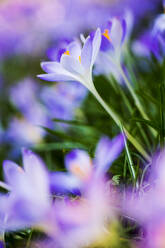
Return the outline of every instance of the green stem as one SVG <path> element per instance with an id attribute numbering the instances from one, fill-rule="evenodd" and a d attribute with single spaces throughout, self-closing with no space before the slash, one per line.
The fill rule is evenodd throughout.
<path id="1" fill-rule="evenodd" d="M 123 99 L 123 100 L 128 108 L 129 111 L 131 115 L 133 114 L 133 110 L 130 103 L 128 98 L 127 97 L 125 93 L 125 91 L 123 91 L 119 84 L 112 79 L 111 81 L 109 76 L 108 78 L 107 76 L 107 79 L 110 84 L 112 81 L 115 85 L 117 89 L 117 93 L 118 91 L 121 95 Z M 138 122 L 137 125 L 140 131 L 142 136 L 144 139 L 146 143 L 147 147 L 150 147 L 150 143 L 149 142 L 146 134 L 144 130 L 142 129 L 140 124 Z"/>
<path id="2" fill-rule="evenodd" d="M 124 142 L 127 156 L 128 160 L 128 164 L 130 172 L 134 186 L 137 186 L 138 189 L 138 184 L 136 180 L 136 174 L 133 163 L 130 153 L 128 147 L 127 141 L 125 137 L 124 131 L 122 125 L 121 128 L 122 133 L 123 131 L 124 138 Z"/>
<path id="3" fill-rule="evenodd" d="M 121 124 L 120 118 L 118 116 L 113 109 L 109 107 L 101 97 L 98 93 L 94 86 L 94 84 L 93 86 L 90 90 L 95 97 L 102 106 L 106 111 L 112 118 L 118 126 L 120 129 L 122 125 Z M 149 156 L 145 151 L 143 147 L 141 145 L 128 131 L 124 126 L 123 129 L 128 139 L 134 146 L 143 156 L 147 161 L 150 161 L 150 157 Z M 93 84 L 93 82 L 91 83 Z"/>

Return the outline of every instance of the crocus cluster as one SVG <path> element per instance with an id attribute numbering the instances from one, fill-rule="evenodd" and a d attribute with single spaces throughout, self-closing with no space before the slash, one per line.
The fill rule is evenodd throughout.
<path id="1" fill-rule="evenodd" d="M 44 231 L 49 237 L 47 244 L 51 243 L 58 247 L 66 247 L 66 242 L 69 247 L 83 247 L 93 243 L 105 236 L 109 233 L 108 228 L 109 224 L 114 221 L 116 214 L 113 208 L 116 200 L 111 187 L 111 193 L 105 175 L 113 161 L 120 155 L 124 145 L 123 135 L 121 134 L 111 140 L 106 137 L 101 138 L 96 148 L 95 157 L 93 161 L 85 151 L 79 150 L 73 150 L 65 157 L 65 162 L 68 172 L 49 172 L 41 159 L 31 151 L 26 149 L 22 149 L 23 167 L 22 167 L 13 162 L 8 160 L 4 161 L 3 166 L 5 182 L 0 181 L 0 186 L 9 192 L 1 194 L 0 198 L 1 202 L 0 211 L 0 227 L 1 233 L 9 231 L 14 231 L 26 228 L 35 228 Z M 68 192 L 72 192 L 75 196 L 69 196 Z M 73 192 L 73 189 L 78 190 Z"/>
<path id="2" fill-rule="evenodd" d="M 49 87 L 47 86 L 43 87 L 42 91 L 35 81 L 30 78 L 26 78 L 15 85 L 11 88 L 10 93 L 10 99 L 12 104 L 19 110 L 20 116 L 14 118 L 10 120 L 8 129 L 3 138 L 3 132 L 2 133 L 2 137 L 6 143 L 11 142 L 17 145 L 18 149 L 22 146 L 26 145 L 27 146 L 40 143 L 43 139 L 46 134 L 43 127 L 54 128 L 62 128 L 66 129 L 68 127 L 65 125 L 57 125 L 51 120 L 54 118 L 58 118 L 64 120 L 70 120 L 74 119 L 75 113 L 82 103 L 85 98 L 87 94 L 86 90 L 83 86 L 76 84 L 69 85 L 69 86 L 65 83 L 58 83 L 54 86 Z M 63 101 L 60 99 L 64 99 Z"/>

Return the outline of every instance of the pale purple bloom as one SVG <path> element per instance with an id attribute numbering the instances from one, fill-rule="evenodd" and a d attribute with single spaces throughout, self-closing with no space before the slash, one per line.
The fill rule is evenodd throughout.
<path id="1" fill-rule="evenodd" d="M 136 56 L 147 57 L 149 58 L 151 55 L 152 54 L 158 59 L 162 58 L 161 57 L 161 52 L 159 43 L 157 37 L 153 36 L 154 35 L 150 32 L 147 32 L 143 34 L 137 40 L 133 42 L 132 49 L 132 50 Z"/>
<path id="2" fill-rule="evenodd" d="M 132 29 L 133 23 L 133 17 L 131 12 L 127 10 L 120 18 L 118 17 L 111 18 L 107 23 L 102 29 L 102 39 L 100 51 L 96 61 L 95 69 L 95 73 L 98 74 L 102 74 L 108 76 L 108 77 L 112 75 L 118 82 L 122 82 L 122 78 L 120 74 L 119 68 L 121 63 L 122 63 L 124 53 L 126 49 L 127 44 L 129 40 Z"/>
<path id="3" fill-rule="evenodd" d="M 30 78 L 26 78 L 19 82 L 11 88 L 10 93 L 10 97 L 11 101 L 15 107 L 22 113 L 20 118 L 15 117 L 11 119 L 8 128 L 6 132 L 5 140 L 13 142 L 19 146 L 29 145 L 41 142 L 41 141 L 45 134 L 44 129 L 40 126 L 49 126 L 49 122 L 46 109 L 39 101 L 39 88 L 37 85 L 37 83 Z"/>
<path id="4" fill-rule="evenodd" d="M 59 172 L 51 173 L 50 177 L 51 187 L 52 191 L 59 192 L 77 192 L 82 191 L 88 181 L 97 179 L 98 178 L 104 178 L 105 174 L 108 170 L 112 163 L 119 155 L 124 147 L 124 143 L 122 134 L 121 134 L 111 140 L 106 137 L 101 138 L 97 146 L 93 163 L 87 152 L 77 149 L 72 151 L 66 155 L 65 160 L 65 166 L 68 171 L 67 173 L 63 172 Z"/>
<path id="5" fill-rule="evenodd" d="M 92 77 L 92 69 L 98 54 L 100 48 L 101 40 L 101 36 L 100 29 L 97 29 L 93 38 L 90 36 L 87 37 L 84 44 L 83 48 L 81 48 L 81 46 L 79 42 L 78 41 L 74 41 L 69 44 L 66 49 L 66 52 L 63 53 L 61 57 L 60 62 L 43 62 L 42 61 L 41 66 L 48 74 L 39 75 L 38 77 L 45 80 L 50 81 L 76 81 L 81 83 L 85 86 L 90 90 L 93 88 Z"/>
<path id="6" fill-rule="evenodd" d="M 104 242 L 104 238 L 106 239 L 111 233 L 109 227 L 116 219 L 117 214 L 114 207 L 116 203 L 117 199 L 115 194 L 112 188 L 108 187 L 106 183 L 103 178 L 97 178 L 97 180 L 91 180 L 87 182 L 83 191 L 80 197 L 76 198 L 57 198 L 55 202 L 55 209 L 58 214 L 57 215 L 56 219 L 58 227 L 58 232 L 56 236 L 56 232 L 54 238 L 47 240 L 38 247 L 58 247 L 65 248 L 67 243 L 68 248 L 82 248 L 90 245 Z"/>
<path id="7" fill-rule="evenodd" d="M 138 40 L 134 42 L 132 48 L 133 50 L 137 56 L 141 56 L 150 57 L 151 54 L 153 54 L 161 63 L 165 55 L 165 14 L 160 14 L 156 19 L 153 26 L 152 30 L 141 35 L 141 36 Z"/>
<path id="8" fill-rule="evenodd" d="M 104 180 L 99 178 L 98 180 L 89 182 L 86 186 L 85 190 L 80 198 L 76 200 L 69 199 L 65 201 L 60 200 L 56 202 L 56 211 L 58 212 L 57 221 L 60 229 L 61 226 L 61 232 L 59 232 L 59 235 L 55 241 L 59 246 L 63 248 L 67 246 L 69 248 L 78 248 L 88 246 L 104 238 L 108 235 L 111 235 L 108 229 L 108 225 L 115 220 L 115 212 L 113 208 L 115 201 L 109 191 Z"/>
<path id="9" fill-rule="evenodd" d="M 19 109 L 22 114 L 31 124 L 36 125 L 41 125 L 45 126 L 47 122 L 46 110 L 43 105 L 39 102 L 39 87 L 37 86 L 37 82 L 34 81 L 30 78 L 25 78 L 25 79 L 19 82 L 14 86 L 11 88 L 10 95 L 11 100 L 14 105 Z"/>
<path id="10" fill-rule="evenodd" d="M 0 196 L 1 201 L 0 212 L 1 219 L 0 222 L 1 229 L 8 230 L 16 230 L 34 226 L 42 228 L 46 228 L 45 224 L 49 215 L 51 204 L 49 189 L 49 180 L 48 173 L 43 163 L 40 158 L 29 150 L 23 149 L 22 153 L 23 157 L 23 168 L 11 161 L 6 160 L 3 164 L 4 175 L 6 184 L 1 182 L 0 181 L 0 185 L 10 191 L 9 193 Z"/>
<path id="11" fill-rule="evenodd" d="M 43 128 L 33 124 L 26 119 L 24 118 L 14 118 L 10 120 L 9 126 L 6 132 L 5 139 L 7 142 L 9 141 L 13 143 L 13 142 L 17 144 L 19 148 L 23 145 L 31 145 L 36 144 L 41 142 L 43 137 L 45 134 Z"/>
<path id="12" fill-rule="evenodd" d="M 61 82 L 62 83 L 57 83 L 56 85 L 48 87 L 44 87 L 41 92 L 40 95 L 42 101 L 46 107 L 50 119 L 57 118 L 65 120 L 70 120 L 74 119 L 75 114 L 76 110 L 80 107 L 83 101 L 87 94 L 87 89 L 83 86 L 78 83 L 75 82 L 68 85 L 67 83 Z"/>

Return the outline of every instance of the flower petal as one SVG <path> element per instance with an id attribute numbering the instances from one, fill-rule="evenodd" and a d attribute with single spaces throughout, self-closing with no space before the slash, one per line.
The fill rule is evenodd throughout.
<path id="1" fill-rule="evenodd" d="M 112 140 L 111 140 L 107 137 L 102 137 L 98 144 L 96 150 L 94 162 L 95 168 L 95 172 L 97 176 L 101 176 L 105 173 L 106 173 L 112 163 L 119 155 L 123 149 L 124 145 L 124 141 L 123 134 L 120 134 L 117 136 Z"/>
<path id="2" fill-rule="evenodd" d="M 37 193 L 37 195 L 36 197 L 42 198 L 41 201 L 45 202 L 45 200 L 48 196 L 49 192 L 49 181 L 48 174 L 46 170 L 45 166 L 41 159 L 39 157 L 29 150 L 25 149 L 22 149 L 23 161 L 23 163 L 26 175 L 27 183 L 28 185 L 29 183 L 29 191 L 33 191 Z"/>
<path id="3" fill-rule="evenodd" d="M 49 81 L 55 82 L 56 81 L 60 82 L 67 81 L 65 82 L 70 81 L 78 81 L 72 76 L 74 75 L 68 75 L 67 73 L 65 74 L 61 74 L 51 73 L 49 74 L 43 74 L 37 75 L 37 77 L 44 80 Z"/>
<path id="4" fill-rule="evenodd" d="M 17 181 L 18 183 L 18 178 L 20 178 L 24 172 L 22 168 L 15 163 L 11 161 L 7 160 L 6 159 L 3 163 L 3 167 L 5 179 L 7 183 L 13 186 Z"/>
<path id="5" fill-rule="evenodd" d="M 117 18 L 113 18 L 112 23 L 111 31 L 110 33 L 110 37 L 112 41 L 113 46 L 116 48 L 120 47 L 123 35 L 123 28 L 121 24 L 121 21 Z"/>
<path id="6" fill-rule="evenodd" d="M 92 44 L 92 49 L 93 47 L 92 54 L 92 58 L 91 65 L 92 67 L 96 59 L 100 49 L 101 43 L 101 32 L 100 28 L 98 28 L 95 33 Z"/>
<path id="7" fill-rule="evenodd" d="M 75 58 L 79 58 L 79 57 L 81 54 L 81 47 L 79 43 L 80 42 L 74 41 L 72 42 L 68 45 L 67 50 L 71 53 L 69 54 Z"/>
<path id="8" fill-rule="evenodd" d="M 53 172 L 55 173 L 50 173 L 49 180 L 50 178 L 50 189 L 52 193 L 69 193 L 67 192 L 74 193 L 78 193 L 80 188 L 81 188 L 81 180 L 80 180 L 76 177 L 68 173 L 62 172 Z"/>
<path id="9" fill-rule="evenodd" d="M 84 72 L 81 64 L 79 60 L 69 55 L 62 55 L 61 59 L 61 63 L 65 70 L 67 70 L 69 73 L 74 74 L 76 75 L 74 76 L 80 76 Z"/>
<path id="10" fill-rule="evenodd" d="M 60 73 L 58 72 L 62 70 L 62 67 L 60 63 L 56 62 L 42 62 L 41 64 L 41 68 L 47 73 Z"/>
<path id="11" fill-rule="evenodd" d="M 88 36 L 88 38 L 86 40 L 81 53 L 81 60 L 82 66 L 86 69 L 90 69 L 90 67 L 92 59 L 92 40 L 90 36 Z"/>

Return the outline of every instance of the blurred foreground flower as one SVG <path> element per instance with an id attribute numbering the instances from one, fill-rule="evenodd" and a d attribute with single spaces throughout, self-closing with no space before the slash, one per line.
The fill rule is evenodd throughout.
<path id="1" fill-rule="evenodd" d="M 101 138 L 97 146 L 93 163 L 89 156 L 85 151 L 81 150 L 74 150 L 67 154 L 65 160 L 65 165 L 68 173 L 63 172 L 59 172 L 51 173 L 50 175 L 51 187 L 52 191 L 59 192 L 69 192 L 76 193 L 80 191 L 83 191 L 87 184 L 91 181 L 99 180 L 99 178 L 104 178 L 106 173 L 114 160 L 119 156 L 124 146 L 124 142 L 123 135 L 121 134 L 111 140 L 106 137 Z"/>
<path id="2" fill-rule="evenodd" d="M 38 156 L 34 154 L 29 150 L 23 149 L 23 162 L 24 168 L 22 168 L 13 162 L 6 160 L 3 165 L 5 179 L 6 183 L 0 182 L 0 186 L 7 190 L 9 190 L 9 194 L 1 194 L 0 199 L 1 203 L 0 208 L 0 231 L 13 231 L 22 229 L 30 227 L 34 227 L 42 229 L 49 233 L 50 229 L 51 229 L 50 222 L 47 226 L 47 221 L 49 217 L 50 213 L 51 205 L 51 200 L 49 190 L 49 180 L 48 173 L 43 163 Z M 54 222 L 54 228 L 50 231 L 54 231 L 56 225 Z"/>

